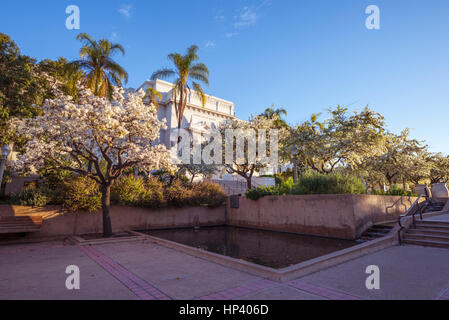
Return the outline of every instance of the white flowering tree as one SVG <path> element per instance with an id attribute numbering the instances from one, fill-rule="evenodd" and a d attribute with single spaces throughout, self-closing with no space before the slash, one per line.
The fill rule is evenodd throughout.
<path id="1" fill-rule="evenodd" d="M 171 166 L 170 152 L 163 145 L 155 145 L 155 141 L 159 138 L 159 130 L 166 125 L 157 119 L 157 112 L 154 106 L 148 106 L 143 103 L 144 91 L 133 92 L 129 91 L 125 92 L 123 88 L 115 87 L 112 100 L 95 96 L 87 89 L 81 88 L 79 102 L 75 103 L 72 98 L 56 90 L 55 99 L 47 100 L 41 108 L 43 112 L 42 116 L 22 121 L 18 126 L 18 131 L 26 135 L 29 140 L 25 148 L 25 152 L 15 163 L 16 169 L 27 170 L 31 168 L 38 169 L 46 163 L 50 163 L 59 169 L 69 170 L 77 174 L 89 177 L 98 183 L 102 196 L 103 228 L 104 237 L 112 236 L 112 227 L 109 213 L 110 209 L 110 189 L 114 181 L 121 176 L 124 170 L 137 166 L 150 169 L 166 168 Z M 87 169 L 91 166 L 92 170 Z"/>
<path id="2" fill-rule="evenodd" d="M 222 158 L 224 167 L 228 173 L 238 175 L 242 177 L 246 180 L 248 189 L 252 189 L 252 179 L 255 174 L 268 167 L 277 168 L 279 164 L 278 161 L 278 154 L 279 148 L 281 148 L 287 132 L 287 128 L 280 128 L 278 124 L 279 119 L 277 116 L 270 118 L 263 116 L 251 116 L 248 122 L 236 119 L 223 122 L 218 129 L 222 137 L 222 150 L 223 154 Z"/>

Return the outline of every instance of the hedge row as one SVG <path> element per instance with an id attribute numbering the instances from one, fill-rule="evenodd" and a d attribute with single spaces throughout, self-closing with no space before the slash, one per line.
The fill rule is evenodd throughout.
<path id="1" fill-rule="evenodd" d="M 177 207 L 202 205 L 207 206 L 218 206 L 224 204 L 226 200 L 226 194 L 219 185 L 209 182 L 204 182 L 192 184 L 180 179 L 176 179 L 168 183 L 155 178 L 148 178 L 136 177 L 130 175 L 121 177 L 115 182 L 111 188 L 111 204 L 118 205 L 152 208 L 157 208 L 173 206 Z M 75 211 L 82 210 L 91 212 L 95 212 L 101 208 L 101 195 L 98 185 L 92 180 L 86 177 L 74 177 L 67 181 L 61 182 L 56 189 L 51 189 L 47 186 L 30 186 L 11 198 L 11 203 L 20 205 L 31 206 L 44 206 L 50 204 L 62 205 L 66 208 Z"/>
<path id="2" fill-rule="evenodd" d="M 299 195 L 322 194 L 366 194 L 366 188 L 363 184 L 360 179 L 354 176 L 337 173 L 328 175 L 309 172 L 299 176 L 296 185 L 293 181 L 293 178 L 279 181 L 275 187 L 261 187 L 251 190 L 246 194 L 249 199 L 256 200 L 264 196 L 279 195 Z M 387 195 L 414 196 L 414 194 L 396 187 L 387 192 L 376 192 L 372 194 Z"/>

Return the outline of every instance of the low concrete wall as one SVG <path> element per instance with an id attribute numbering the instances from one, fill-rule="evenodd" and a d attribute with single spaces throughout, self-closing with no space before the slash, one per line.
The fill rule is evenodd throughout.
<path id="1" fill-rule="evenodd" d="M 115 232 L 120 232 L 128 230 L 145 230 L 163 228 L 169 228 L 201 226 L 213 226 L 225 224 L 225 212 L 226 208 L 223 206 L 214 208 L 204 207 L 166 208 L 155 210 L 140 208 L 112 206 L 110 212 L 113 230 Z M 52 206 L 41 208 L 36 208 L 4 205 L 0 207 L 0 216 L 42 215 L 44 219 L 42 226 L 41 231 L 27 235 L 30 237 L 47 237 L 58 236 L 77 235 L 92 233 L 100 233 L 102 230 L 102 217 L 101 213 L 74 212 L 63 212 L 60 207 Z"/>
<path id="2" fill-rule="evenodd" d="M 395 219 L 412 205 L 416 198 L 412 197 L 364 195 L 299 195 L 297 196 L 268 196 L 255 201 L 243 197 L 239 197 L 239 209 L 231 208 L 228 201 L 227 218 L 227 224 L 237 226 L 279 231 L 348 239 L 356 239 L 368 228 L 376 223 Z"/>

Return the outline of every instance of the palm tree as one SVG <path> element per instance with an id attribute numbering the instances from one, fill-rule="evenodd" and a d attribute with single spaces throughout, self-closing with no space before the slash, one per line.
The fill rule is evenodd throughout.
<path id="1" fill-rule="evenodd" d="M 83 45 L 80 50 L 80 54 L 81 60 L 72 61 L 72 64 L 86 71 L 87 75 L 87 85 L 95 95 L 102 97 L 108 96 L 110 99 L 112 96 L 112 85 L 120 86 L 128 81 L 128 73 L 116 62 L 111 58 L 115 53 L 120 52 L 124 55 L 125 51 L 123 47 L 120 44 L 112 43 L 105 39 L 102 39 L 97 42 L 89 35 L 85 33 L 80 33 L 76 39 L 81 41 Z"/>
<path id="2" fill-rule="evenodd" d="M 162 97 L 162 94 L 151 86 L 149 86 L 145 91 L 146 95 L 145 98 L 148 98 L 148 103 L 149 105 L 153 104 L 156 108 L 157 111 L 159 105 L 159 101 Z"/>
<path id="3" fill-rule="evenodd" d="M 287 116 L 287 112 L 284 108 L 280 108 L 274 109 L 274 105 L 270 106 L 272 107 L 266 109 L 260 116 L 266 117 L 268 119 L 275 119 L 276 117 L 276 126 L 280 128 L 282 127 L 286 127 L 287 125 L 286 121 L 281 117 L 283 116 Z"/>
<path id="4" fill-rule="evenodd" d="M 199 46 L 193 45 L 188 48 L 186 54 L 182 55 L 178 53 L 173 53 L 168 55 L 168 59 L 173 63 L 174 69 L 165 68 L 157 71 L 151 77 L 152 80 L 169 78 L 175 76 L 176 78 L 174 82 L 175 86 L 173 90 L 173 95 L 176 113 L 178 121 L 178 133 L 181 128 L 184 111 L 186 107 L 188 96 L 192 89 L 196 92 L 195 93 L 200 99 L 204 108 L 206 101 L 206 96 L 200 82 L 209 85 L 209 70 L 205 64 L 197 62 L 200 58 L 197 54 Z"/>

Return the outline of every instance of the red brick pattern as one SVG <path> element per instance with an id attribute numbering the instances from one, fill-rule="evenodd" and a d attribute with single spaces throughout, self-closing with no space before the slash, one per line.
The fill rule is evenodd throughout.
<path id="1" fill-rule="evenodd" d="M 125 268 L 99 251 L 90 246 L 79 246 L 80 249 L 93 260 L 118 280 L 141 299 L 144 300 L 169 300 L 172 299 L 158 289 Z"/>
<path id="2" fill-rule="evenodd" d="M 298 280 L 294 280 L 287 283 L 286 284 L 290 286 L 298 289 L 305 292 L 325 298 L 329 300 L 361 300 L 361 298 L 344 292 L 318 286 Z"/>
<path id="3" fill-rule="evenodd" d="M 277 286 L 281 284 L 265 279 L 261 279 L 263 280 L 258 280 L 246 283 L 246 284 L 207 295 L 200 298 L 200 300 L 232 300 L 237 299 L 252 293 Z"/>

